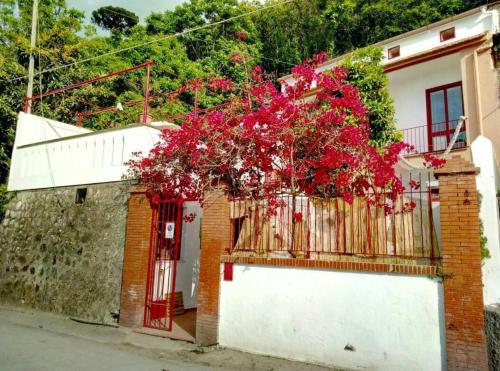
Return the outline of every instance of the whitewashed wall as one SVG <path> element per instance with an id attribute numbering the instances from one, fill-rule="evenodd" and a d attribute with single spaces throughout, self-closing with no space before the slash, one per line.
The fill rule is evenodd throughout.
<path id="1" fill-rule="evenodd" d="M 223 281 L 221 276 L 219 338 L 220 345 L 250 352 L 362 370 L 398 371 L 403 370 L 445 370 L 443 349 L 445 345 L 443 328 L 442 287 L 440 282 L 424 277 L 298 268 L 284 268 L 234 264 L 234 281 Z M 345 350 L 346 345 L 354 347 L 354 351 Z"/>
<path id="2" fill-rule="evenodd" d="M 120 181 L 127 170 L 124 163 L 130 159 L 133 152 L 142 151 L 146 154 L 158 140 L 159 130 L 143 125 L 134 125 L 119 129 L 115 129 L 93 132 L 70 125 L 49 120 L 37 116 L 20 113 L 18 120 L 9 178 L 8 189 L 10 191 Z"/>
<path id="3" fill-rule="evenodd" d="M 482 268 L 483 278 L 483 292 L 485 305 L 500 303 L 500 231 L 499 208 L 496 196 L 497 189 L 500 189 L 500 178 L 498 172 L 498 166 L 495 157 L 492 142 L 487 138 L 480 136 L 471 144 L 471 148 L 474 165 L 480 168 L 480 173 L 476 179 L 477 187 L 482 196 L 480 215 L 483 222 L 484 230 L 484 235 L 488 238 L 487 247 L 490 252 L 491 258 L 484 260 Z"/>
<path id="4" fill-rule="evenodd" d="M 199 274 L 200 238 L 200 229 L 203 210 L 200 206 L 198 202 L 185 202 L 184 207 L 183 216 L 192 213 L 196 214 L 195 219 L 191 222 L 187 222 L 183 220 L 182 228 L 181 247 L 180 259 L 178 263 L 176 291 L 183 291 L 184 308 L 195 308 L 197 305 L 197 301 Z"/>
<path id="5" fill-rule="evenodd" d="M 391 72 L 387 74 L 389 81 L 389 91 L 391 96 L 394 100 L 396 125 L 399 130 L 420 126 L 427 125 L 426 90 L 435 87 L 462 80 L 460 58 L 459 52 L 450 55 Z"/>
<path id="6" fill-rule="evenodd" d="M 20 112 L 18 115 L 18 120 L 16 128 L 15 145 L 20 146 L 61 138 L 82 134 L 91 133 L 91 130 L 63 123 L 58 121 L 52 120 L 38 116 Z"/>

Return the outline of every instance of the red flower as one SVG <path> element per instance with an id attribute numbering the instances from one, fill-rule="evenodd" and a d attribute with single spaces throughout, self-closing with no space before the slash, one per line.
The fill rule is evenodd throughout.
<path id="1" fill-rule="evenodd" d="M 236 31 L 238 32 L 235 32 L 235 37 L 240 40 L 243 41 L 245 41 L 246 40 L 248 36 L 245 32 L 240 31 Z"/>
<path id="2" fill-rule="evenodd" d="M 225 91 L 231 91 L 233 88 L 233 83 L 231 80 L 224 78 L 214 78 L 209 81 L 208 85 L 208 89 L 212 91 L 218 91 L 216 90 Z"/>
<path id="3" fill-rule="evenodd" d="M 202 88 L 203 84 L 203 82 L 201 79 L 197 78 L 196 79 L 186 82 L 186 87 L 190 90 L 196 90 Z"/>
<path id="4" fill-rule="evenodd" d="M 240 64 L 244 62 L 244 56 L 240 54 L 234 53 L 229 55 L 229 59 L 236 63 L 236 64 Z"/>
<path id="5" fill-rule="evenodd" d="M 345 191 L 341 193 L 342 197 L 347 203 L 352 204 L 354 200 L 353 193 L 348 191 Z"/>
<path id="6" fill-rule="evenodd" d="M 424 157 L 424 166 L 429 167 L 427 168 L 432 168 L 436 169 L 441 168 L 446 164 L 446 160 L 444 159 L 440 159 L 430 154 L 426 154 L 422 157 Z"/>
<path id="7" fill-rule="evenodd" d="M 411 188 L 411 189 L 416 190 L 420 189 L 420 183 L 414 180 L 411 180 L 409 183 L 409 184 Z"/>
<path id="8" fill-rule="evenodd" d="M 309 196 L 328 197 L 343 197 L 346 202 L 352 203 L 355 197 L 362 197 L 385 208 L 386 212 L 392 212 L 392 205 L 384 205 L 386 197 L 391 203 L 401 195 L 404 188 L 394 169 L 400 153 L 409 149 L 406 143 L 394 143 L 381 150 L 371 145 L 367 111 L 361 101 L 358 89 L 346 83 L 347 70 L 335 67 L 330 74 L 317 71 L 314 66 L 323 63 L 326 57 L 323 52 L 305 64 L 292 68 L 295 83 L 285 86 L 283 93 L 263 77 L 261 67 L 256 67 L 251 73 L 247 88 L 241 92 L 234 90 L 231 80 L 217 77 L 206 82 L 196 78 L 177 91 L 196 90 L 208 95 L 212 92 L 232 91 L 231 98 L 225 105 L 201 113 L 186 115 L 179 130 L 164 130 L 161 139 L 147 155 L 139 155 L 129 162 L 130 173 L 144 184 L 155 199 L 185 197 L 202 199 L 206 191 L 222 183 L 232 196 L 269 200 L 264 215 L 272 215 L 281 205 L 276 196 L 286 189 Z M 314 101 L 299 99 L 315 85 L 323 88 Z M 442 166 L 443 160 L 426 156 L 426 161 L 433 166 Z M 241 64 L 245 58 L 239 54 L 231 54 L 230 59 Z M 294 213 L 294 220 L 299 221 L 303 219 L 302 213 Z M 411 187 L 416 189 L 417 185 L 410 182 Z M 406 208 L 414 207 L 410 203 Z"/>
<path id="9" fill-rule="evenodd" d="M 185 215 L 183 219 L 185 223 L 190 223 L 194 221 L 196 217 L 196 213 L 192 213 Z"/>

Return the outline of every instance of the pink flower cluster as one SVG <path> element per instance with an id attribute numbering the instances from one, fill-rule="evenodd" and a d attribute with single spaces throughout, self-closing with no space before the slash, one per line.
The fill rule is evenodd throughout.
<path id="1" fill-rule="evenodd" d="M 428 167 L 429 168 L 434 168 L 436 169 L 441 168 L 445 165 L 446 161 L 445 159 L 442 159 L 430 154 L 424 154 L 424 166 Z"/>
<path id="2" fill-rule="evenodd" d="M 328 72 L 317 72 L 314 67 L 324 62 L 326 54 L 322 54 L 291 70 L 295 81 L 282 91 L 263 78 L 261 69 L 257 68 L 251 73 L 249 85 L 241 95 L 233 91 L 232 98 L 223 108 L 200 115 L 190 114 L 186 116 L 179 130 L 164 130 L 160 141 L 147 156 L 139 156 L 129 163 L 132 175 L 146 185 L 151 193 L 166 198 L 183 197 L 203 199 L 204 192 L 218 185 L 224 185 L 230 195 L 237 197 L 249 197 L 272 200 L 276 194 L 283 191 L 320 197 L 342 197 L 348 202 L 352 202 L 355 196 L 364 196 L 378 204 L 387 199 L 394 200 L 403 192 L 404 188 L 394 169 L 400 153 L 410 147 L 403 143 L 391 144 L 382 149 L 376 148 L 371 144 L 367 110 L 361 101 L 358 89 L 346 83 L 347 69 L 335 68 Z M 203 87 L 199 79 L 189 84 L 197 89 L 232 91 L 234 85 L 227 79 L 212 80 Z M 316 93 L 314 97 L 305 98 L 312 91 Z M 438 161 L 429 158 L 433 167 Z M 298 220 L 301 216 L 297 214 L 293 217 Z"/>
<path id="3" fill-rule="evenodd" d="M 234 33 L 235 37 L 235 38 L 241 41 L 245 41 L 248 37 L 247 33 L 246 33 L 242 31 L 238 31 Z"/>

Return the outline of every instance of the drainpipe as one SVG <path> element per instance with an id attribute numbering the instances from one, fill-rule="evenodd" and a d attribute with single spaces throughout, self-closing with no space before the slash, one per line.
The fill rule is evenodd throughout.
<path id="1" fill-rule="evenodd" d="M 484 136 L 483 118 L 482 107 L 481 94 L 479 77 L 478 54 L 477 48 L 475 49 L 473 54 L 474 76 L 475 88 L 476 92 L 475 96 L 476 98 L 477 116 L 479 127 L 479 135 Z"/>

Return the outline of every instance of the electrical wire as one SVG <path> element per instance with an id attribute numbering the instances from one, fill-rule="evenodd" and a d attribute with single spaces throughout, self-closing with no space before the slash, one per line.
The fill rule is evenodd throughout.
<path id="1" fill-rule="evenodd" d="M 95 56 L 87 58 L 74 62 L 58 66 L 41 71 L 39 71 L 36 75 L 55 71 L 77 65 L 108 56 L 119 54 L 123 52 L 135 49 L 152 44 L 185 35 L 197 31 L 233 21 L 259 12 L 296 1 L 297 0 L 285 0 L 285 1 L 256 9 L 249 12 L 215 22 L 187 29 L 176 33 L 163 36 L 159 38 L 131 46 Z M 7 82 L 12 82 L 28 78 L 28 75 L 7 80 Z"/>

